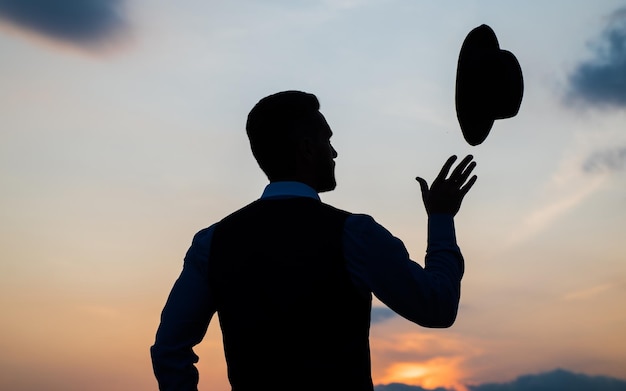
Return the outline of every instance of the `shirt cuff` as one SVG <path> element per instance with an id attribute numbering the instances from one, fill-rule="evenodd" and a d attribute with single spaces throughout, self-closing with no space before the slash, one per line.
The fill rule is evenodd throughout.
<path id="1" fill-rule="evenodd" d="M 448 244 L 454 244 L 456 247 L 456 239 L 454 221 L 452 214 L 431 214 L 428 219 L 428 243 L 433 245 Z"/>

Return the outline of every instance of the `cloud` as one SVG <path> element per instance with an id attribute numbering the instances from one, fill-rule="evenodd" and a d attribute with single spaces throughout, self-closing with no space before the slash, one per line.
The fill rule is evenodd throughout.
<path id="1" fill-rule="evenodd" d="M 576 373 L 561 369 L 557 369 L 550 372 L 521 376 L 511 382 L 503 383 L 490 383 L 468 386 L 470 391 L 548 391 L 559 390 L 582 391 L 592 390 L 605 391 L 621 391 L 626 390 L 626 381 L 606 376 L 592 376 Z M 375 386 L 375 391 L 426 391 L 430 390 L 417 386 L 413 386 L 400 383 L 394 383 L 392 384 Z M 431 391 L 439 391 L 448 390 L 447 388 L 438 388 Z"/>
<path id="2" fill-rule="evenodd" d="M 540 196 L 530 209 L 526 210 L 518 220 L 518 226 L 511 230 L 506 240 L 500 243 L 499 251 L 504 251 L 519 245 L 529 239 L 533 238 L 563 217 L 571 213 L 599 192 L 605 191 L 620 174 L 626 172 L 626 134 L 623 130 L 622 123 L 626 115 L 619 114 L 603 124 L 600 120 L 593 131 L 584 131 L 577 134 L 574 141 L 564 153 L 555 172 L 551 176 L 550 180 L 544 185 L 539 194 Z"/>
<path id="3" fill-rule="evenodd" d="M 393 383 L 385 385 L 378 385 L 374 387 L 375 391 L 452 391 L 446 388 L 438 387 L 434 389 L 429 389 L 418 386 L 407 385 L 402 383 Z"/>
<path id="4" fill-rule="evenodd" d="M 587 173 L 617 172 L 626 170 L 626 146 L 618 147 L 610 148 L 594 152 L 585 160 L 582 166 L 583 171 Z"/>
<path id="5" fill-rule="evenodd" d="M 371 311 L 371 324 L 375 324 L 383 322 L 396 316 L 397 316 L 393 311 L 386 307 L 373 307 Z"/>
<path id="6" fill-rule="evenodd" d="M 586 288 L 570 292 L 563 296 L 563 300 L 569 301 L 576 300 L 583 300 L 592 298 L 611 289 L 614 285 L 606 283 L 608 284 L 605 284 L 594 286 L 590 288 Z"/>
<path id="7" fill-rule="evenodd" d="M 458 335 L 425 330 L 415 331 L 412 323 L 400 320 L 391 321 L 372 328 L 371 341 L 372 356 L 375 360 L 372 374 L 376 384 L 386 384 L 399 383 L 427 388 L 434 388 L 438 387 L 466 391 L 464 383 L 467 378 L 467 369 L 468 361 L 481 354 L 481 350 L 472 342 L 467 341 Z M 400 332 L 396 327 L 406 325 L 412 331 Z"/>
<path id="8" fill-rule="evenodd" d="M 14 26 L 20 29 L 29 31 L 48 38 L 87 47 L 98 46 L 118 36 L 120 32 L 124 31 L 127 24 L 121 9 L 124 0 L 7 0 L 0 0 L 0 21 Z"/>
<path id="9" fill-rule="evenodd" d="M 560 369 L 541 374 L 520 376 L 512 382 L 499 384 L 486 384 L 468 387 L 472 391 L 540 391 L 563 390 L 577 391 L 598 390 L 626 390 L 626 381 L 604 376 L 590 376 L 583 374 L 579 374 Z"/>
<path id="10" fill-rule="evenodd" d="M 557 198 L 538 207 L 527 215 L 524 219 L 521 226 L 517 230 L 513 231 L 509 238 L 504 245 L 508 247 L 516 245 L 536 235 L 549 226 L 556 220 L 575 208 L 600 189 L 604 183 L 606 178 L 603 176 L 599 176 L 588 181 L 584 181 L 577 177 L 578 181 L 569 180 L 563 185 L 561 189 L 551 189 L 559 194 Z"/>
<path id="11" fill-rule="evenodd" d="M 454 358 L 444 357 L 436 357 L 430 360 L 419 362 L 397 362 L 392 364 L 387 370 L 388 376 L 380 380 L 384 383 L 392 380 L 399 384 L 409 384 L 428 389 L 432 389 L 436 387 L 437 390 L 453 389 L 457 391 L 467 391 L 467 387 L 458 381 L 461 371 L 460 366 L 462 359 L 459 357 Z"/>
<path id="12" fill-rule="evenodd" d="M 579 102 L 593 106 L 605 106 L 626 108 L 626 7 L 616 10 L 609 18 L 607 25 L 600 38 L 593 46 L 595 57 L 591 60 L 580 64 L 569 77 L 570 89 L 567 99 L 570 103 Z"/>

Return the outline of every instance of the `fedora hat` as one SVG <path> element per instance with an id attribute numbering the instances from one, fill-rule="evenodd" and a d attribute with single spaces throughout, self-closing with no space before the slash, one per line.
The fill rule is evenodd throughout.
<path id="1" fill-rule="evenodd" d="M 523 77 L 519 62 L 511 52 L 501 49 L 494 31 L 488 26 L 484 24 L 473 29 L 467 36 L 462 45 L 458 59 L 456 81 L 455 101 L 457 117 L 465 140 L 472 146 L 480 144 L 487 138 L 495 120 L 513 117 L 518 113 L 521 104 L 523 93 Z"/>

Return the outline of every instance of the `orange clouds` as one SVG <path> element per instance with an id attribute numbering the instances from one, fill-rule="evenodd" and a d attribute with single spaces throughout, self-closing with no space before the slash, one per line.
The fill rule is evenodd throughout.
<path id="1" fill-rule="evenodd" d="M 418 331 L 398 332 L 399 322 L 388 322 L 380 327 L 375 327 L 372 331 L 372 355 L 374 384 L 401 383 L 429 388 L 442 387 L 459 391 L 465 391 L 468 377 L 466 362 L 481 353 L 480 351 L 458 336 L 447 331 L 422 329 Z M 407 324 L 410 328 L 419 327 Z"/>
<path id="2" fill-rule="evenodd" d="M 437 357 L 433 359 L 420 362 L 406 362 L 392 363 L 386 370 L 386 375 L 376 381 L 377 384 L 402 383 L 410 385 L 415 385 L 430 389 L 440 387 L 449 388 L 453 388 L 458 391 L 466 391 L 467 389 L 461 382 L 463 374 L 459 364 L 463 360 L 459 357 L 450 358 L 442 357 Z"/>

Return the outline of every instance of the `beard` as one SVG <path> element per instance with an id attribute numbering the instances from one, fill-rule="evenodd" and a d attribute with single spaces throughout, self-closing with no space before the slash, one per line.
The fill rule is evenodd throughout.
<path id="1" fill-rule="evenodd" d="M 321 171 L 323 173 L 318 179 L 318 186 L 317 190 L 319 193 L 324 192 L 333 191 L 336 187 L 336 180 L 334 170 L 335 166 L 334 162 L 330 166 Z"/>

